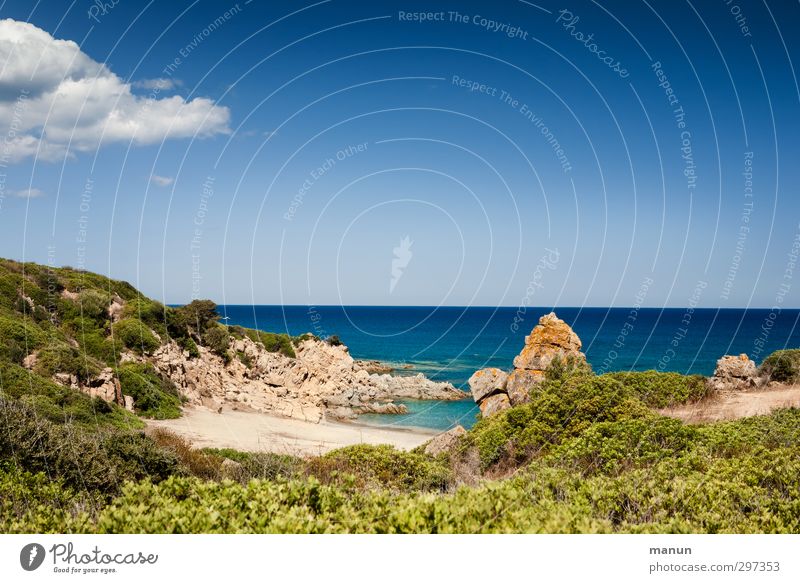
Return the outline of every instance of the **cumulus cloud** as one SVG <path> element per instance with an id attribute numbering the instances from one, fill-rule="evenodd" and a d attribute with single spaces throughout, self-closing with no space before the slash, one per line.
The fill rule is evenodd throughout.
<path id="1" fill-rule="evenodd" d="M 152 79 L 146 79 L 133 82 L 132 86 L 139 89 L 168 91 L 174 89 L 181 84 L 179 81 L 167 78 L 156 78 Z"/>
<path id="2" fill-rule="evenodd" d="M 170 186 L 174 182 L 174 178 L 170 177 L 166 177 L 157 175 L 151 175 L 151 182 L 160 187 L 165 187 Z"/>
<path id="3" fill-rule="evenodd" d="M 161 80 L 142 81 L 155 90 L 146 96 L 134 95 L 131 84 L 121 79 L 106 66 L 93 60 L 73 41 L 55 39 L 47 32 L 29 23 L 6 19 L 0 21 L 0 131 L 0 161 L 11 163 L 33 156 L 46 160 L 57 160 L 77 152 L 90 152 L 107 143 L 132 141 L 136 145 L 154 144 L 169 138 L 206 137 L 230 132 L 229 125 L 230 113 L 227 107 L 218 106 L 210 99 L 200 97 L 188 100 L 176 95 L 159 98 L 157 94 Z"/>

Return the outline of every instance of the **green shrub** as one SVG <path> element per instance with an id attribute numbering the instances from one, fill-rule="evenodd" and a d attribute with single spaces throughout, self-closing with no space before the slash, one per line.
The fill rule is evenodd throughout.
<path id="1" fill-rule="evenodd" d="M 280 478 L 294 478 L 302 476 L 307 464 L 303 459 L 289 455 L 266 452 L 243 452 L 231 449 L 207 449 L 206 452 L 234 461 L 240 465 L 237 471 L 230 473 L 227 477 L 233 478 L 245 484 L 252 479 L 261 479 L 274 480 Z"/>
<path id="2" fill-rule="evenodd" d="M 17 363 L 21 363 L 25 356 L 31 353 L 44 342 L 45 336 L 41 329 L 33 323 L 30 319 L 22 318 L 18 315 L 8 315 L 4 312 L 0 312 L 0 358 Z"/>
<path id="3" fill-rule="evenodd" d="M 708 394 L 705 378 L 699 375 L 683 375 L 672 372 L 659 372 L 651 370 L 641 372 L 633 371 L 606 373 L 603 377 L 614 379 L 629 389 L 646 404 L 652 407 L 663 408 L 685 403 L 698 401 Z"/>
<path id="4" fill-rule="evenodd" d="M 3 429 L 0 433 L 0 459 L 13 461 L 19 468 L 32 473 L 45 472 L 51 479 L 60 480 L 73 489 L 112 494 L 127 480 L 149 479 L 159 481 L 174 473 L 177 467 L 177 461 L 173 455 L 161 449 L 141 432 L 119 430 L 112 428 L 99 428 L 90 430 L 74 424 L 58 425 L 41 418 L 29 407 L 21 403 L 0 398 L 0 417 L 3 423 Z"/>
<path id="5" fill-rule="evenodd" d="M 208 329 L 203 338 L 204 345 L 217 355 L 223 358 L 226 363 L 230 362 L 230 356 L 229 349 L 231 341 L 231 337 L 227 330 L 224 326 L 215 326 Z"/>
<path id="6" fill-rule="evenodd" d="M 21 400 L 35 410 L 37 414 L 54 423 L 74 423 L 89 427 L 103 426 L 107 425 L 123 428 L 143 428 L 142 422 L 133 415 L 121 408 L 67 387 L 62 386 L 14 364 L 0 362 L 0 397 Z"/>
<path id="7" fill-rule="evenodd" d="M 578 436 L 564 442 L 550 454 L 552 460 L 571 465 L 586 474 L 602 473 L 607 474 L 618 474 L 631 468 L 646 467 L 663 460 L 682 454 L 692 448 L 698 435 L 698 430 L 674 419 L 655 415 L 646 418 L 594 423 Z"/>
<path id="8" fill-rule="evenodd" d="M 199 336 L 203 335 L 209 327 L 215 324 L 219 318 L 215 303 L 210 300 L 193 300 L 191 303 L 174 309 L 172 313 L 169 317 L 170 334 L 175 337 L 187 336 L 189 327 Z"/>
<path id="9" fill-rule="evenodd" d="M 309 461 L 307 472 L 324 483 L 350 483 L 352 477 L 354 486 L 361 488 L 379 487 L 399 491 L 444 491 L 453 480 L 449 468 L 441 462 L 421 453 L 400 451 L 389 445 L 369 445 L 363 444 L 338 449 Z"/>
<path id="10" fill-rule="evenodd" d="M 178 390 L 172 383 L 157 372 L 151 364 L 127 363 L 120 366 L 117 371 L 123 394 L 133 397 L 136 412 L 142 416 L 157 419 L 171 419 L 180 417 L 181 411 L 181 402 Z"/>
<path id="11" fill-rule="evenodd" d="M 182 337 L 184 338 L 179 338 L 176 342 L 181 349 L 187 352 L 190 359 L 199 357 L 200 353 L 196 343 L 191 337 Z"/>
<path id="12" fill-rule="evenodd" d="M 113 332 L 114 338 L 119 340 L 124 346 L 140 354 L 149 354 L 156 350 L 161 344 L 149 328 L 138 319 L 130 318 L 126 318 L 113 325 Z"/>
<path id="13" fill-rule="evenodd" d="M 35 369 L 38 374 L 48 378 L 57 373 L 64 373 L 76 376 L 80 382 L 85 382 L 98 374 L 102 367 L 94 358 L 80 352 L 65 342 L 51 342 L 37 352 Z"/>
<path id="14" fill-rule="evenodd" d="M 769 355 L 763 362 L 760 368 L 762 372 L 769 376 L 770 380 L 785 383 L 794 383 L 800 380 L 800 350 L 796 349 L 780 350 Z"/>
<path id="15" fill-rule="evenodd" d="M 103 498 L 84 491 L 75 491 L 64 485 L 61 480 L 52 480 L 44 473 L 33 474 L 20 470 L 14 463 L 0 462 L 0 532 L 5 534 L 26 533 L 64 533 L 69 523 L 79 525 L 87 520 L 89 514 L 94 514 L 104 503 Z"/>
<path id="16" fill-rule="evenodd" d="M 589 377 L 574 375 L 562 380 L 545 380 L 532 395 L 531 402 L 478 421 L 463 442 L 464 447 L 476 447 L 480 453 L 481 464 L 484 469 L 504 459 L 515 466 L 564 439 L 576 436 L 594 423 L 646 417 L 650 412 L 634 395 L 630 388 L 609 376 Z"/>

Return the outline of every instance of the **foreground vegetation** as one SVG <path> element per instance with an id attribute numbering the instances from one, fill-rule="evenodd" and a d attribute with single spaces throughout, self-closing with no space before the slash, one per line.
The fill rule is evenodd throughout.
<path id="1" fill-rule="evenodd" d="M 195 449 L 183 439 L 164 430 L 145 433 L 139 416 L 164 418 L 180 415 L 180 394 L 146 362 L 117 362 L 122 350 L 148 355 L 171 337 L 191 354 L 203 346 L 227 359 L 244 357 L 229 350 L 229 336 L 250 338 L 291 357 L 299 339 L 238 328 L 222 329 L 210 301 L 173 309 L 141 297 L 130 285 L 89 274 L 0 261 L 0 458 L 0 532 L 432 532 L 800 532 L 800 410 L 787 409 L 762 417 L 693 426 L 657 414 L 653 410 L 706 397 L 704 378 L 649 371 L 595 375 L 588 369 L 553 366 L 531 395 L 531 402 L 478 422 L 450 451 L 434 457 L 421 451 L 401 452 L 387 446 L 354 446 L 309 459 L 263 453 Z M 137 415 L 53 381 L 54 375 L 64 373 L 88 380 L 104 367 L 112 367 L 125 393 L 135 398 Z M 782 351 L 766 358 L 762 369 L 775 380 L 797 382 L 800 351 Z M 107 310 L 115 296 L 124 300 L 124 312 L 113 324 Z"/>

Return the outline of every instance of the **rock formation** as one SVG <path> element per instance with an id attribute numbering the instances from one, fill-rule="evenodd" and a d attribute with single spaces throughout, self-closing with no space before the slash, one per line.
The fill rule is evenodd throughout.
<path id="1" fill-rule="evenodd" d="M 526 403 L 530 398 L 530 390 L 537 384 L 544 380 L 546 369 L 558 358 L 561 362 L 585 365 L 586 361 L 585 356 L 581 351 L 581 341 L 571 327 L 553 313 L 541 317 L 538 324 L 525 339 L 525 345 L 519 355 L 513 360 L 514 370 L 508 375 L 496 368 L 482 369 L 473 374 L 469 380 L 469 384 L 473 398 L 479 405 L 482 415 L 486 417 L 515 405 Z"/>
<path id="2" fill-rule="evenodd" d="M 461 437 L 468 432 L 460 425 L 436 436 L 427 443 L 424 450 L 426 454 L 434 456 L 453 450 L 457 445 Z"/>
<path id="3" fill-rule="evenodd" d="M 741 391 L 759 387 L 765 381 L 759 377 L 755 362 L 750 359 L 747 354 L 741 354 L 738 356 L 726 355 L 718 360 L 714 375 L 708 379 L 708 386 L 715 391 Z"/>
<path id="4" fill-rule="evenodd" d="M 313 338 L 306 339 L 295 348 L 296 358 L 290 358 L 278 353 L 269 352 L 247 337 L 233 342 L 233 349 L 246 355 L 247 366 L 237 358 L 226 365 L 222 359 L 203 347 L 198 347 L 200 357 L 192 359 L 174 343 L 170 342 L 156 351 L 150 360 L 157 369 L 176 384 L 189 403 L 216 410 L 223 406 L 257 411 L 319 423 L 325 416 L 342 419 L 352 418 L 361 413 L 374 412 L 398 414 L 406 412 L 405 406 L 390 402 L 397 398 L 453 400 L 463 399 L 466 395 L 448 383 L 437 383 L 420 375 L 399 377 L 371 374 L 357 365 L 344 346 L 333 346 Z"/>

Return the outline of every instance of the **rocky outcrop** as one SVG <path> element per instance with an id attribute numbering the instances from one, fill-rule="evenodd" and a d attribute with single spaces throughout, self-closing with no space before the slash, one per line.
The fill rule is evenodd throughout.
<path id="1" fill-rule="evenodd" d="M 433 456 L 437 456 L 444 453 L 448 453 L 456 448 L 461 437 L 468 432 L 460 425 L 459 425 L 431 439 L 426 445 L 424 450 L 426 454 Z"/>
<path id="2" fill-rule="evenodd" d="M 377 360 L 355 360 L 354 363 L 355 367 L 360 370 L 364 370 L 370 374 L 389 374 L 394 372 L 394 368 L 387 364 Z"/>
<path id="3" fill-rule="evenodd" d="M 487 397 L 496 393 L 505 392 L 508 374 L 497 368 L 487 368 L 476 371 L 470 378 L 468 382 L 474 401 L 478 403 Z"/>
<path id="4" fill-rule="evenodd" d="M 290 358 L 278 353 L 268 352 L 262 346 L 245 337 L 234 342 L 232 348 L 246 357 L 226 364 L 222 359 L 203 347 L 199 347 L 200 357 L 192 358 L 172 342 L 161 347 L 150 359 L 156 368 L 173 382 L 190 403 L 216 410 L 221 407 L 258 411 L 317 423 L 325 417 L 348 419 L 366 411 L 397 414 L 407 412 L 403 405 L 392 403 L 392 399 L 431 399 L 448 400 L 463 399 L 466 395 L 448 383 L 437 383 L 420 375 L 399 377 L 371 374 L 356 364 L 345 346 L 336 346 L 311 338 L 305 340 L 295 347 L 296 358 Z"/>
<path id="5" fill-rule="evenodd" d="M 483 369 L 475 372 L 469 380 L 469 384 L 473 398 L 479 406 L 484 417 L 489 416 L 510 407 L 529 402 L 531 389 L 545 379 L 545 370 L 557 360 L 573 365 L 586 366 L 586 357 L 581 351 L 581 341 L 571 327 L 553 313 L 541 317 L 538 324 L 526 338 L 524 349 L 513 359 L 514 370 L 509 374 L 495 368 Z"/>
<path id="6" fill-rule="evenodd" d="M 107 402 L 119 405 L 133 412 L 134 401 L 131 397 L 123 395 L 120 383 L 116 377 L 112 368 L 108 367 L 103 369 L 97 375 L 82 382 L 76 375 L 68 373 L 56 373 L 53 377 L 53 381 L 59 384 L 84 393 L 92 397 L 99 398 Z M 35 359 L 25 364 L 35 364 Z"/>
<path id="7" fill-rule="evenodd" d="M 718 360 L 714 375 L 707 380 L 709 388 L 714 391 L 741 391 L 756 388 L 764 384 L 764 380 L 759 376 L 755 362 L 750 359 L 746 353 L 738 356 L 726 355 Z"/>

